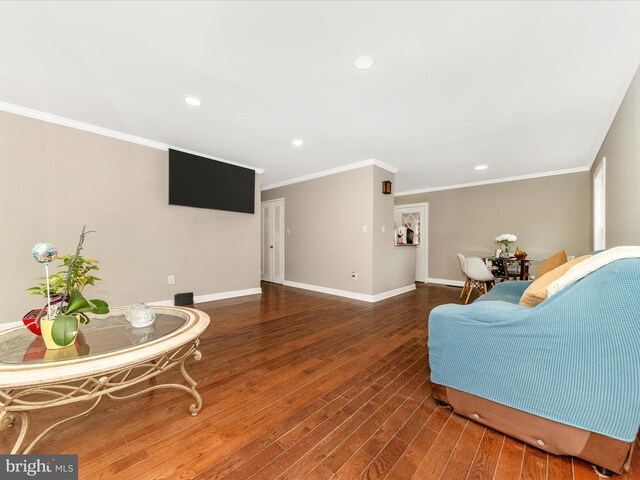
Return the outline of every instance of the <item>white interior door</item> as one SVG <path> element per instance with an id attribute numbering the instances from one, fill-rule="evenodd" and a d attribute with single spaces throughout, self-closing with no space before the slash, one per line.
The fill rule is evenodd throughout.
<path id="1" fill-rule="evenodd" d="M 284 198 L 275 200 L 262 202 L 262 222 L 261 277 L 263 281 L 282 284 L 284 281 Z"/>
<path id="2" fill-rule="evenodd" d="M 411 228 L 414 232 L 414 243 L 418 244 L 416 248 L 416 271 L 415 280 L 421 282 L 427 282 L 428 276 L 428 203 L 404 205 L 395 207 L 395 226 L 405 226 Z"/>

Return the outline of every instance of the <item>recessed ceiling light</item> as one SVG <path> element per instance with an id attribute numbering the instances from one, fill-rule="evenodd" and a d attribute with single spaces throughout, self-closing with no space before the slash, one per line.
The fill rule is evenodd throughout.
<path id="1" fill-rule="evenodd" d="M 295 139 L 293 140 L 292 141 L 292 145 L 297 146 L 302 146 L 304 142 L 300 139 Z"/>
<path id="2" fill-rule="evenodd" d="M 190 105 L 195 106 L 200 106 L 202 102 L 201 101 L 201 100 L 195 97 L 191 96 L 185 96 L 184 98 L 184 102 Z"/>
<path id="3" fill-rule="evenodd" d="M 488 166 L 486 165 L 478 165 L 473 168 L 476 170 L 484 170 L 488 168 Z"/>
<path id="4" fill-rule="evenodd" d="M 366 70 L 372 67 L 374 63 L 374 59 L 370 55 L 364 54 L 357 56 L 354 61 L 354 65 L 357 69 L 362 70 Z"/>

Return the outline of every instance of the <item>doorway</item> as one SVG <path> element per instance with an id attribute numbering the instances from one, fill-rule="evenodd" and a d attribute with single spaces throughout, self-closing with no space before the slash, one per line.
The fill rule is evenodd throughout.
<path id="1" fill-rule="evenodd" d="M 428 203 L 415 203 L 417 204 L 397 205 L 395 208 L 395 226 L 406 226 L 410 228 L 414 231 L 414 243 L 417 243 L 416 252 L 416 269 L 415 281 L 427 283 L 428 277 Z"/>
<path id="2" fill-rule="evenodd" d="M 262 239 L 261 258 L 261 280 L 274 283 L 283 284 L 284 280 L 284 198 L 261 202 L 262 213 L 262 222 L 261 235 Z"/>

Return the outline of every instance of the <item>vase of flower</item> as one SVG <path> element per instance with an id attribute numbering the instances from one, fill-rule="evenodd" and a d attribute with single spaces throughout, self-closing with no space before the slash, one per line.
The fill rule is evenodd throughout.
<path id="1" fill-rule="evenodd" d="M 510 234 L 503 234 L 496 237 L 495 242 L 501 246 L 501 252 L 500 256 L 504 258 L 510 258 L 510 249 L 513 244 L 517 241 L 517 236 Z"/>

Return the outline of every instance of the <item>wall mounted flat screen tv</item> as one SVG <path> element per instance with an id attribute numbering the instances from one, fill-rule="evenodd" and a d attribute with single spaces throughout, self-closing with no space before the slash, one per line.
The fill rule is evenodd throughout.
<path id="1" fill-rule="evenodd" d="M 254 214 L 255 178 L 255 171 L 250 169 L 171 149 L 169 149 L 169 204 L 247 213 Z"/>

